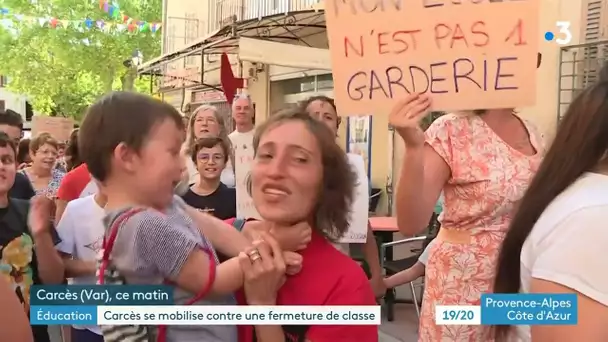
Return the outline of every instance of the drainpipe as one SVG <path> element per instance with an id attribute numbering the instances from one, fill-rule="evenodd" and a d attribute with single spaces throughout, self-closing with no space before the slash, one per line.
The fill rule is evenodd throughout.
<path id="1" fill-rule="evenodd" d="M 162 22 L 163 26 L 161 32 L 162 30 L 161 41 L 161 55 L 167 53 L 167 51 L 165 51 L 165 45 L 167 37 L 168 15 L 168 10 L 167 12 L 168 6 L 168 0 L 162 0 Z"/>

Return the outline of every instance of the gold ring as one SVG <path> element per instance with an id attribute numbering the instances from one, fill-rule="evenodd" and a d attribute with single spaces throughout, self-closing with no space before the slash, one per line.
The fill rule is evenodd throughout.
<path id="1" fill-rule="evenodd" d="M 248 256 L 252 262 L 257 261 L 255 260 L 261 259 L 261 256 L 258 250 L 256 249 L 255 249 L 248 253 Z"/>
<path id="2" fill-rule="evenodd" d="M 250 260 L 252 263 L 260 259 L 261 259 L 261 255 L 259 253 L 257 254 L 250 255 Z"/>

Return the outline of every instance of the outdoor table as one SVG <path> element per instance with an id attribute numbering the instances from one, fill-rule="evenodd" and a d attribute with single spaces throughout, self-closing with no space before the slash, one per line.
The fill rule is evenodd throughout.
<path id="1" fill-rule="evenodd" d="M 396 217 L 369 217 L 369 222 L 372 230 L 380 246 L 385 243 L 392 242 L 394 233 L 399 231 L 397 223 Z M 385 260 L 389 261 L 393 261 L 393 248 L 389 247 L 386 251 Z M 394 300 L 395 294 L 392 289 L 387 289 L 385 294 L 385 298 L 389 300 L 392 299 Z"/>

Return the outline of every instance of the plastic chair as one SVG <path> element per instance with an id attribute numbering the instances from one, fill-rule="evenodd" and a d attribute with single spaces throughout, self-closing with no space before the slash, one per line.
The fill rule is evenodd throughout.
<path id="1" fill-rule="evenodd" d="M 407 269 L 411 267 L 417 262 L 420 255 L 432 240 L 435 239 L 440 228 L 439 222 L 437 221 L 438 215 L 434 213 L 429 222 L 427 235 L 408 238 L 396 241 L 385 243 L 380 246 L 380 260 L 382 269 L 384 269 L 387 275 L 391 275 Z M 420 311 L 422 302 L 422 298 L 419 299 L 416 292 L 416 288 L 421 287 L 424 293 L 424 281 L 414 284 L 417 279 L 409 283 L 412 301 L 397 299 L 396 295 L 384 297 L 384 303 L 388 321 L 393 321 L 394 317 L 394 304 L 401 303 L 414 304 L 417 316 L 420 317 Z M 416 254 L 406 258 L 394 260 L 386 260 L 386 253 L 387 249 L 402 245 L 421 244 L 421 248 L 410 247 L 410 251 Z"/>

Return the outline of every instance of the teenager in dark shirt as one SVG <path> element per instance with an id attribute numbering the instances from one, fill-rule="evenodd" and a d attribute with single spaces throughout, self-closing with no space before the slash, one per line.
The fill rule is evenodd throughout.
<path id="1" fill-rule="evenodd" d="M 32 285 L 47 284 L 60 284 L 63 280 L 64 270 L 62 261 L 55 249 L 55 245 L 58 241 L 56 233 L 51 226 L 52 201 L 44 196 L 32 198 L 31 204 L 25 200 L 9 198 L 8 194 L 15 178 L 16 170 L 16 149 L 12 140 L 4 133 L 0 133 L 0 277 L 9 282 L 10 287 L 14 289 L 15 296 L 19 299 L 25 312 L 29 314 L 30 290 Z M 46 326 L 31 326 L 35 342 L 50 342 Z"/>
<path id="2" fill-rule="evenodd" d="M 230 150 L 227 143 L 224 139 L 216 137 L 204 138 L 197 141 L 191 153 L 191 157 L 198 170 L 199 175 L 198 179 L 188 190 L 182 197 L 187 204 L 202 211 L 221 219 L 228 219 L 236 216 L 236 192 L 234 188 L 229 188 L 220 181 L 221 174 L 224 169 L 229 158 Z"/>
<path id="3" fill-rule="evenodd" d="M 20 141 L 23 133 L 23 119 L 19 114 L 9 109 L 4 111 L 0 110 L 0 131 L 6 134 L 15 146 L 19 146 Z M 35 192 L 27 176 L 17 173 L 14 180 L 14 184 L 10 190 L 8 196 L 11 198 L 23 199 L 28 200 L 34 196 Z"/>

